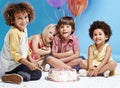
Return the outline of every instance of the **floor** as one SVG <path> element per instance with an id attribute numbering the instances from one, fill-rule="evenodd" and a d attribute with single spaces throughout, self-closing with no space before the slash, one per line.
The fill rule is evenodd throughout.
<path id="1" fill-rule="evenodd" d="M 45 76 L 46 78 L 48 73 L 47 72 L 43 72 L 42 78 L 40 80 L 36 81 L 34 81 L 24 82 L 19 85 L 16 84 L 4 83 L 0 80 L 0 88 L 120 88 L 120 63 L 118 63 L 116 70 L 117 74 L 113 76 L 107 78 L 101 77 L 80 77 L 80 80 L 79 81 L 71 82 L 56 82 L 50 81 L 45 79 Z"/>

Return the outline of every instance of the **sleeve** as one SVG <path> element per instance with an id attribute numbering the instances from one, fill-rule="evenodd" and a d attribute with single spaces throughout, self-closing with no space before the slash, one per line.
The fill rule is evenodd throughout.
<path id="1" fill-rule="evenodd" d="M 74 38 L 73 43 L 74 51 L 79 51 L 80 49 L 79 42 L 77 37 L 75 37 L 75 40 Z"/>
<path id="2" fill-rule="evenodd" d="M 28 56 L 31 55 L 31 50 L 28 44 Z"/>
<path id="3" fill-rule="evenodd" d="M 53 39 L 52 44 L 52 52 L 58 52 L 58 40 L 56 35 Z"/>
<path id="4" fill-rule="evenodd" d="M 18 31 L 11 31 L 9 35 L 9 39 L 10 49 L 11 58 L 12 57 L 14 61 L 18 62 L 22 57 L 20 53 L 19 54 L 19 49 L 20 37 L 18 33 L 16 32 Z"/>

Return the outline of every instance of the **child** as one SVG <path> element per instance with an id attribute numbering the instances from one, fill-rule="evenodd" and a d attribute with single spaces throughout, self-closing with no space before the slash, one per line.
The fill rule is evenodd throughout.
<path id="1" fill-rule="evenodd" d="M 58 32 L 58 34 L 54 37 L 52 45 L 52 56 L 48 56 L 47 58 L 47 62 L 53 67 L 58 68 L 66 68 L 70 69 L 74 67 L 79 65 L 80 60 L 79 55 L 80 57 L 80 49 L 78 41 L 78 38 L 73 34 L 75 30 L 75 24 L 73 18 L 68 16 L 64 16 L 66 17 L 61 18 L 58 23 L 56 27 L 56 28 Z"/>
<path id="2" fill-rule="evenodd" d="M 23 2 L 19 3 L 12 3 L 7 6 L 4 12 L 4 16 L 7 24 L 13 27 L 11 27 L 11 28 L 6 35 L 4 41 L 4 45 L 2 49 L 0 61 L 1 62 L 0 64 L 2 68 L 3 70 L 4 68 L 5 74 L 1 78 L 3 82 L 10 82 L 14 83 L 19 84 L 23 81 L 38 80 L 40 79 L 42 74 L 40 70 L 35 64 L 28 61 L 27 59 L 31 57 L 29 57 L 30 53 L 28 47 L 27 29 L 26 26 L 27 28 L 28 23 L 32 21 L 34 18 L 34 11 L 32 7 L 27 3 Z"/>
<path id="3" fill-rule="evenodd" d="M 108 42 L 110 38 L 112 33 L 111 29 L 109 25 L 103 21 L 94 21 L 96 22 L 92 22 L 94 23 L 90 26 L 89 33 L 90 38 L 94 41 L 94 44 L 90 45 L 88 51 L 88 60 L 86 61 L 81 61 L 80 65 L 82 68 L 87 70 L 88 71 L 86 75 L 90 76 L 94 76 L 103 75 L 106 77 L 107 77 L 111 74 L 112 75 L 114 71 L 116 66 L 116 62 L 112 60 L 112 47 L 106 43 Z M 80 73 L 82 72 L 81 70 Z"/>
<path id="4" fill-rule="evenodd" d="M 44 67 L 42 67 L 40 66 L 46 64 L 44 63 L 45 55 L 52 53 L 51 52 L 51 43 L 55 34 L 57 33 L 56 30 L 56 25 L 54 24 L 50 24 L 46 27 L 45 28 L 42 33 L 43 34 L 38 34 L 34 35 L 29 38 L 29 46 L 32 52 L 32 57 L 34 58 L 29 61 L 36 63 L 35 64 L 39 67 L 41 67 L 41 69 L 46 70 L 42 68 Z"/>

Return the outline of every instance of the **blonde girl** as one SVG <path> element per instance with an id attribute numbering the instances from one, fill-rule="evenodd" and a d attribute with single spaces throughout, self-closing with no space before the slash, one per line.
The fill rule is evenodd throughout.
<path id="1" fill-rule="evenodd" d="M 42 34 L 38 34 L 32 35 L 29 39 L 29 46 L 32 52 L 31 57 L 34 59 L 30 59 L 30 61 L 35 63 L 36 65 L 42 69 L 41 65 L 45 64 L 42 62 L 45 61 L 45 56 L 51 53 L 51 44 L 54 36 L 57 32 L 56 31 L 56 25 L 54 24 L 50 24 L 46 26 L 43 31 Z"/>

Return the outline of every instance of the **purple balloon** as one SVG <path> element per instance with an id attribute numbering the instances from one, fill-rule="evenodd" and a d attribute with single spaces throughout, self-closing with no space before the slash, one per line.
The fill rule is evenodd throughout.
<path id="1" fill-rule="evenodd" d="M 52 6 L 58 8 L 65 4 L 65 2 L 68 0 L 47 0 L 48 3 Z"/>

